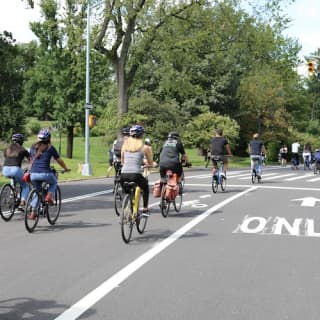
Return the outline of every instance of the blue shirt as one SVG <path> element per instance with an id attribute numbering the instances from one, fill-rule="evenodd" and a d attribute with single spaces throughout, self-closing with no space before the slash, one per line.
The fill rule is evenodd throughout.
<path id="1" fill-rule="evenodd" d="M 56 149 L 51 144 L 48 149 L 47 149 L 41 154 L 39 158 L 35 159 L 35 155 L 36 151 L 33 145 L 30 150 L 30 154 L 32 159 L 32 166 L 30 172 L 33 173 L 47 173 L 51 172 L 50 163 L 52 156 L 55 160 L 59 158 L 60 158 L 60 156 Z"/>

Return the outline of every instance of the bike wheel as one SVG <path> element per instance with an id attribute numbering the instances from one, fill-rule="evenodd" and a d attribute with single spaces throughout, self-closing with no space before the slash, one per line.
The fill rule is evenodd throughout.
<path id="1" fill-rule="evenodd" d="M 180 179 L 181 183 L 180 187 L 181 185 L 181 191 L 182 189 L 181 193 L 183 193 L 183 191 L 185 183 L 185 176 L 183 171 Z"/>
<path id="2" fill-rule="evenodd" d="M 226 189 L 226 178 L 223 176 L 221 176 L 220 186 L 222 191 L 225 191 Z"/>
<path id="3" fill-rule="evenodd" d="M 39 220 L 39 216 L 40 212 L 39 212 L 41 197 L 39 193 L 36 189 L 33 189 L 29 194 L 27 200 L 26 199 L 25 216 L 25 226 L 28 232 L 32 233 L 37 225 Z M 33 217 L 30 216 L 31 212 L 35 212 L 35 216 Z M 37 203 L 34 208 L 32 205 L 32 201 Z"/>
<path id="4" fill-rule="evenodd" d="M 132 204 L 131 195 L 127 193 L 124 197 L 123 202 L 121 216 L 121 230 L 122 238 L 125 243 L 129 243 L 131 238 L 133 226 L 132 216 L 133 212 L 133 208 Z"/>
<path id="5" fill-rule="evenodd" d="M 174 206 L 175 211 L 178 212 L 181 210 L 182 202 L 183 195 L 182 193 L 182 189 L 180 192 L 181 182 L 179 185 L 179 192 L 174 200 L 173 204 Z"/>
<path id="6" fill-rule="evenodd" d="M 160 205 L 162 216 L 166 218 L 168 215 L 168 214 L 170 207 L 170 201 L 167 200 L 165 196 L 166 190 L 166 185 L 164 184 L 162 188 L 161 196 L 160 201 Z"/>
<path id="7" fill-rule="evenodd" d="M 13 217 L 15 208 L 15 201 L 16 203 L 14 189 L 10 184 L 6 184 L 1 188 L 0 195 L 0 213 L 3 220 L 7 222 Z"/>
<path id="8" fill-rule="evenodd" d="M 52 205 L 50 204 L 47 205 L 47 219 L 49 223 L 49 224 L 54 225 L 56 222 L 60 214 L 61 208 L 61 191 L 59 186 L 57 186 L 56 189 L 54 196 L 53 203 Z"/>
<path id="9" fill-rule="evenodd" d="M 218 189 L 218 180 L 216 176 L 213 176 L 212 179 L 212 189 L 213 193 L 216 193 Z"/>
<path id="10" fill-rule="evenodd" d="M 117 216 L 120 216 L 121 211 L 122 207 L 122 203 L 123 193 L 122 188 L 120 182 L 116 182 L 114 194 L 114 205 L 115 211 Z"/>

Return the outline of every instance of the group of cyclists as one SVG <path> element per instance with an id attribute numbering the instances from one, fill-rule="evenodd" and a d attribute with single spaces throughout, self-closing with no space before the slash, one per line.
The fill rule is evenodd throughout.
<path id="1" fill-rule="evenodd" d="M 21 186 L 21 199 L 19 209 L 24 210 L 26 199 L 30 190 L 28 181 L 36 188 L 40 191 L 42 182 L 46 182 L 50 185 L 46 196 L 45 201 L 52 205 L 53 199 L 57 185 L 57 181 L 56 177 L 52 171 L 50 163 L 52 158 L 66 171 L 70 171 L 69 170 L 64 161 L 60 156 L 55 147 L 51 143 L 51 135 L 49 129 L 41 129 L 37 136 L 37 140 L 31 147 L 29 151 L 23 147 L 24 137 L 22 134 L 18 133 L 13 134 L 11 143 L 4 151 L 4 162 L 2 172 L 3 175 L 9 178 L 14 178 Z M 29 219 L 35 219 L 37 212 L 33 209 L 29 214 Z M 27 171 L 22 169 L 22 162 L 25 158 L 28 163 Z"/>

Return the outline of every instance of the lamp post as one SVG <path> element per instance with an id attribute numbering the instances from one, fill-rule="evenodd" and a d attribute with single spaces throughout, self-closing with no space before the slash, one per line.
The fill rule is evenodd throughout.
<path id="1" fill-rule="evenodd" d="M 92 106 L 90 102 L 90 1 L 88 0 L 87 15 L 87 23 L 86 46 L 86 76 L 85 89 L 86 87 L 85 94 L 85 163 L 83 164 L 82 171 L 82 175 L 87 176 L 88 176 L 92 175 L 92 171 L 91 166 L 89 162 L 89 153 L 90 149 L 89 140 L 89 119 L 90 111 L 92 108 Z"/>

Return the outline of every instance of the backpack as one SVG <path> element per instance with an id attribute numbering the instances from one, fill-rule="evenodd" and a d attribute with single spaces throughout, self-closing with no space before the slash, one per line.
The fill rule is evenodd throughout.
<path id="1" fill-rule="evenodd" d="M 320 159 L 320 152 L 315 152 L 314 155 L 314 160 L 319 161 Z"/>
<path id="2" fill-rule="evenodd" d="M 161 183 L 160 179 L 156 181 L 152 187 L 153 196 L 156 198 L 161 196 Z"/>
<path id="3" fill-rule="evenodd" d="M 124 141 L 124 137 L 119 137 L 115 142 L 113 147 L 114 153 L 118 158 L 121 157 L 121 151 Z"/>

